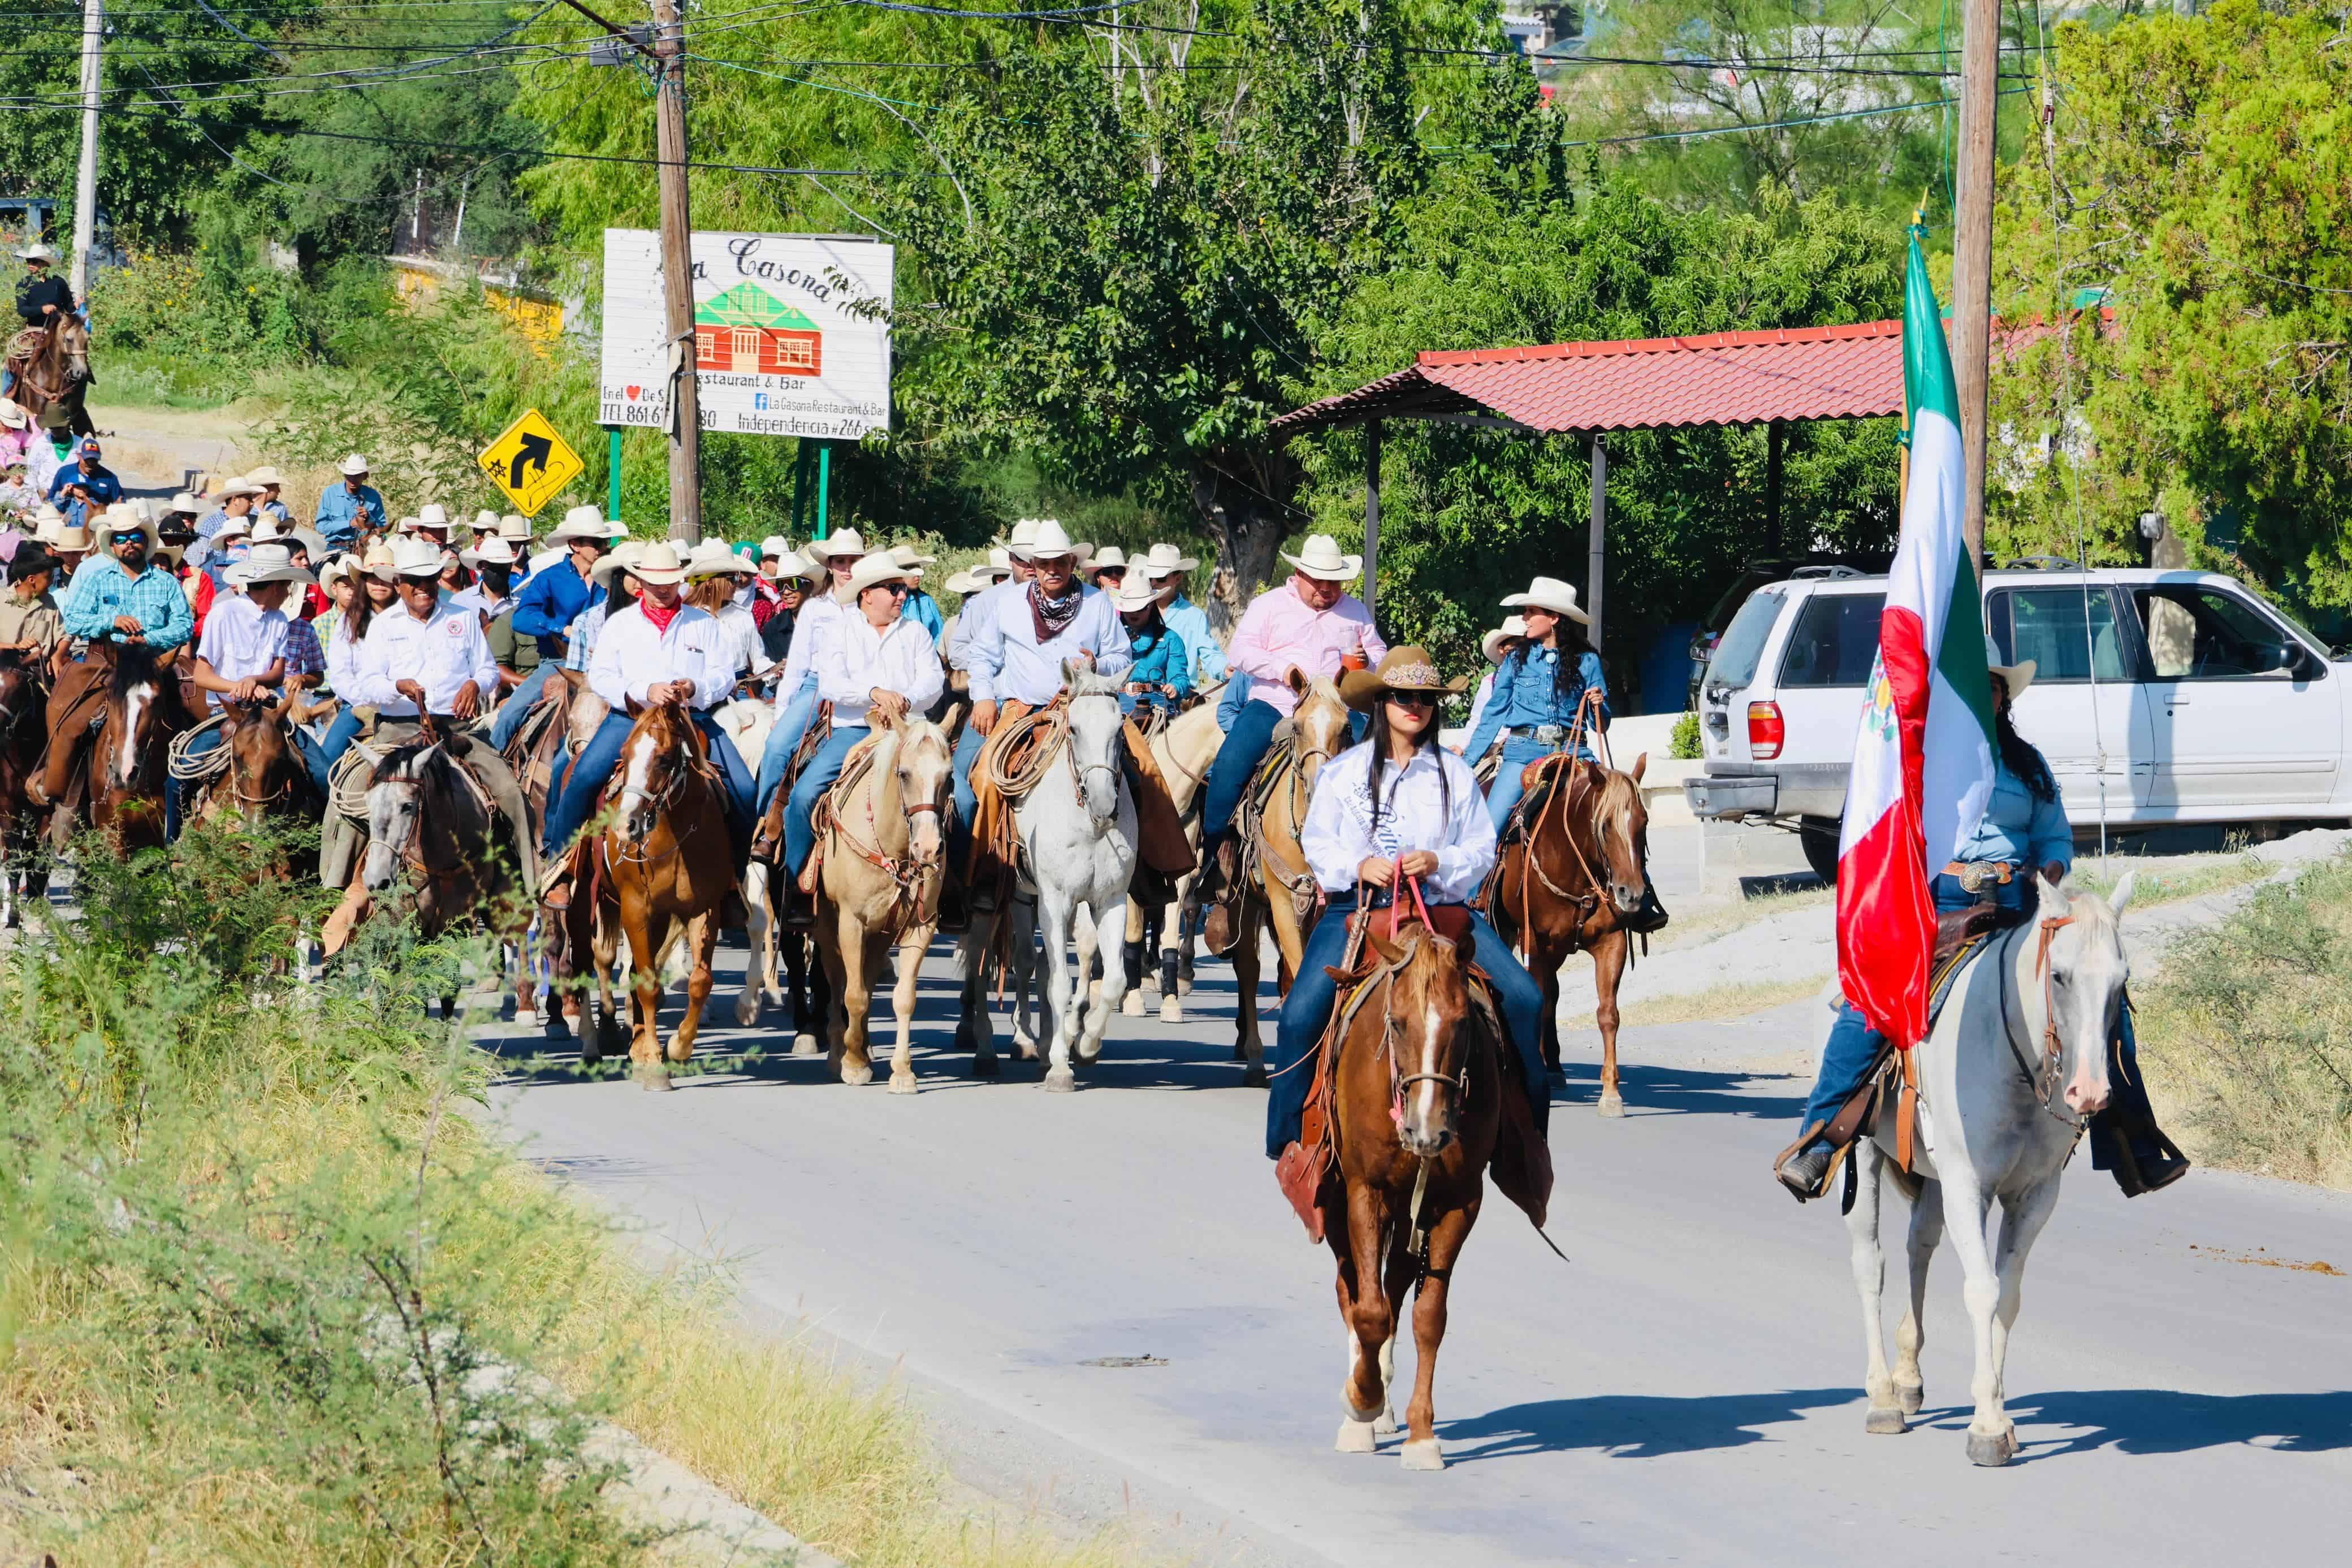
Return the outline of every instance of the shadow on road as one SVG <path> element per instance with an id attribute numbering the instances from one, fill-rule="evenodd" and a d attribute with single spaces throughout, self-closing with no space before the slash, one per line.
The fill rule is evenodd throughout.
<path id="1" fill-rule="evenodd" d="M 2078 1435 L 2050 1440 L 2032 1434 L 2022 1457 L 2036 1459 L 2111 1447 L 2131 1454 L 2175 1454 L 2216 1448 L 2246 1446 L 2302 1454 L 2352 1448 L 2352 1390 L 2221 1396 L 2154 1389 L 2109 1389 L 2054 1392 L 2009 1399 L 2011 1416 L 2021 1425 L 2083 1428 Z"/>
<path id="2" fill-rule="evenodd" d="M 1641 1458 L 1740 1447 L 1767 1439 L 1759 1428 L 1801 1419 L 1807 1411 L 1853 1404 L 1863 1391 L 1850 1386 L 1681 1398 L 1630 1396 L 1601 1396 L 1508 1406 L 1486 1415 L 1439 1423 L 1449 1463 L 1458 1463 L 1592 1448 L 1613 1458 Z"/>
<path id="3" fill-rule="evenodd" d="M 1809 1087 L 1780 1075 L 1739 1071 L 1706 1071 L 1667 1066 L 1643 1066 L 1620 1061 L 1620 1086 L 1628 1116 L 1725 1114 L 1775 1120 L 1792 1119 L 1801 1111 Z M 1567 1084 L 1554 1087 L 1554 1104 L 1591 1106 L 1598 1100 L 1600 1073 L 1598 1063 L 1564 1062 Z M 1797 1092 L 1786 1094 L 1764 1094 L 1752 1086 L 1761 1083 L 1790 1083 Z"/>

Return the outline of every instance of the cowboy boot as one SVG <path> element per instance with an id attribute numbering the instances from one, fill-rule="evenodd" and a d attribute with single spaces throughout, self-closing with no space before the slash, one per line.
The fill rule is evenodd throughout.
<path id="1" fill-rule="evenodd" d="M 1784 1155 L 1774 1169 L 1775 1177 L 1801 1204 L 1819 1195 L 1838 1150 L 1819 1137 L 1822 1128 L 1818 1124 L 1799 1147 Z"/>
<path id="2" fill-rule="evenodd" d="M 1230 905 L 1233 884 L 1236 878 L 1239 850 L 1236 835 L 1229 829 L 1219 835 L 1204 858 L 1204 867 L 1201 879 L 1200 901 L 1204 913 L 1202 940 L 1211 953 L 1222 955 L 1230 948 L 1235 937 L 1235 922 Z"/>
<path id="3" fill-rule="evenodd" d="M 2143 1083 L 2124 1068 L 2119 1040 L 2111 1049 L 2110 1069 L 2113 1095 L 2108 1105 L 2092 1118 L 2089 1130 L 2096 1166 L 2108 1169 L 2126 1197 L 2133 1197 L 2168 1186 L 2187 1174 L 2192 1164 L 2159 1127 Z"/>

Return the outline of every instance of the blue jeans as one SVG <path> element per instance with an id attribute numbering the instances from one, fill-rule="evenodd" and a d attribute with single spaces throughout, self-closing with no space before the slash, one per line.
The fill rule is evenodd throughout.
<path id="1" fill-rule="evenodd" d="M 203 786 L 200 781 L 167 779 L 165 788 L 165 837 L 167 841 L 176 841 L 190 801 Z M 225 738 L 221 729 L 215 728 L 190 736 L 184 753 L 191 759 L 208 755 L 220 747 Z"/>
<path id="2" fill-rule="evenodd" d="M 362 727 L 361 720 L 348 703 L 341 705 L 323 738 L 311 743 L 306 733 L 297 730 L 297 739 L 310 768 L 313 780 L 323 797 L 329 789 L 332 769 L 358 735 Z"/>
<path id="3" fill-rule="evenodd" d="M 490 728 L 490 737 L 494 749 L 503 752 L 524 723 L 530 709 L 541 696 L 547 681 L 561 679 L 561 664 L 544 660 L 536 672 L 526 677 L 495 713 Z"/>
<path id="4" fill-rule="evenodd" d="M 763 813 L 783 779 L 793 756 L 814 717 L 818 701 L 813 671 L 796 694 L 777 695 L 782 706 L 765 745 L 758 769 L 754 813 Z"/>
<path id="5" fill-rule="evenodd" d="M 848 752 L 869 737 L 871 730 L 863 727 L 835 728 L 823 744 L 795 782 L 785 813 L 785 868 L 795 877 L 803 869 L 814 849 L 813 813 L 818 800 L 840 777 Z"/>
<path id="6" fill-rule="evenodd" d="M 569 846 L 595 808 L 599 797 L 616 767 L 635 723 L 623 714 L 609 714 L 593 737 L 581 751 L 558 800 L 549 808 L 541 851 L 551 861 Z M 704 736 L 712 758 L 721 768 L 729 836 L 739 862 L 746 857 L 753 826 L 751 776 L 726 734 L 706 713 L 697 710 L 690 716 Z"/>
<path id="7" fill-rule="evenodd" d="M 1522 793 L 1522 772 L 1528 765 L 1556 754 L 1556 748 L 1547 747 L 1532 737 L 1507 737 L 1503 740 L 1496 772 L 1486 801 L 1496 832 L 1501 832 Z M 1580 746 L 1574 755 L 1591 761 L 1591 751 Z"/>
<path id="8" fill-rule="evenodd" d="M 1354 894 L 1332 894 L 1304 947 L 1298 972 L 1281 1008 L 1272 1079 L 1267 1111 L 1266 1154 L 1276 1159 L 1297 1136 L 1314 1070 L 1309 1066 L 1284 1071 L 1315 1048 L 1329 1023 L 1339 989 L 1325 967 L 1340 963 L 1348 943 L 1347 917 L 1357 910 Z M 1520 1064 L 1521 1080 L 1539 1133 L 1548 1125 L 1549 1093 L 1541 1051 L 1542 991 L 1483 915 L 1469 912 L 1475 944 L 1474 960 L 1491 978 Z"/>
<path id="9" fill-rule="evenodd" d="M 969 861 L 977 799 L 970 781 L 970 774 L 987 738 L 967 721 L 952 758 L 954 816 L 949 826 L 950 872 L 961 881 Z"/>
<path id="10" fill-rule="evenodd" d="M 1257 770 L 1271 748 L 1274 730 L 1285 716 L 1265 700 L 1247 700 L 1227 731 L 1204 784 L 1202 827 L 1204 838 L 1212 840 L 1227 830 Z"/>
<path id="11" fill-rule="evenodd" d="M 1217 711 L 1220 732 L 1230 732 L 1243 707 L 1249 702 L 1252 686 L 1252 678 L 1240 671 L 1233 671 L 1220 697 Z"/>

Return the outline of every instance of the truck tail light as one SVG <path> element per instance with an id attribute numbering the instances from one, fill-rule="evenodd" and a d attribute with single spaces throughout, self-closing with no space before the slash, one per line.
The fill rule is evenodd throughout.
<path id="1" fill-rule="evenodd" d="M 1748 732 L 1751 758 L 1759 761 L 1774 760 L 1780 755 L 1785 737 L 1785 722 L 1777 702 L 1750 702 L 1748 710 Z"/>

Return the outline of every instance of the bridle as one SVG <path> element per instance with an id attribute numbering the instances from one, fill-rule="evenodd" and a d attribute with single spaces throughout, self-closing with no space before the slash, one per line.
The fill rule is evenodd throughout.
<path id="1" fill-rule="evenodd" d="M 614 806 L 624 808 L 633 793 L 645 802 L 640 809 L 655 823 L 670 819 L 674 845 L 680 848 L 703 826 L 699 817 L 677 818 L 671 810 L 691 779 L 710 776 L 713 768 L 699 753 L 690 738 L 658 789 L 640 791 L 625 786 Z M 604 835 L 611 862 L 642 866 L 650 862 L 650 852 L 646 846 L 651 836 L 650 826 L 645 835 L 613 848 L 611 832 Z M 688 719 L 685 727 L 689 737 L 698 735 Z M 618 813 L 624 820 L 638 812 L 623 810 Z"/>
<path id="2" fill-rule="evenodd" d="M 923 862 L 911 855 L 894 857 L 882 852 L 877 842 L 862 839 L 832 810 L 832 801 L 838 795 L 842 784 L 860 782 L 846 776 L 819 801 L 824 829 L 838 834 L 864 862 L 890 878 L 895 890 L 884 924 L 895 925 L 901 909 L 911 910 L 917 924 L 923 924 L 921 883 L 929 872 L 940 867 L 939 862 Z M 911 826 L 913 818 L 923 814 L 940 815 L 940 803 L 938 799 L 910 802 L 902 798 L 900 802 Z M 879 840 L 880 832 L 874 804 L 875 789 L 864 790 L 866 823 L 873 841 Z M 896 745 L 904 747 L 908 736 L 900 731 Z"/>
<path id="3" fill-rule="evenodd" d="M 2063 915 L 2043 915 L 2037 921 L 2038 934 L 2034 970 L 2043 990 L 2044 1010 L 2041 1060 L 2038 1071 L 2019 1044 L 2010 1010 L 2009 988 L 2005 981 L 2000 988 L 2004 1037 L 2022 1082 L 2043 1112 L 2080 1135 L 2089 1120 L 2065 1110 L 2063 1100 L 2064 1045 L 2060 1036 L 2054 1008 L 2054 972 L 2049 960 L 2056 932 L 2076 922 L 2072 913 Z M 2003 961 L 2006 965 L 2021 925 L 2006 934 Z"/>
<path id="4" fill-rule="evenodd" d="M 404 765 L 405 778 L 382 781 L 405 783 L 419 795 L 405 838 L 393 851 L 404 865 L 446 894 L 465 873 L 464 866 L 435 867 L 426 860 L 421 844 L 425 816 L 422 802 L 427 758 L 438 753 L 441 743 L 437 734 L 427 726 L 425 732 L 433 737 L 425 747 L 415 752 Z"/>
<path id="5" fill-rule="evenodd" d="M 1109 775 L 1114 800 L 1122 782 L 1120 770 L 1114 760 L 1082 764 L 1077 759 L 1075 727 L 1065 716 L 1063 749 L 1071 779 L 1075 796 L 1082 805 L 1086 800 L 1085 778 L 1098 773 Z M 1118 742 L 1117 727 L 1112 730 L 1112 757 L 1116 758 Z M 1106 698 L 1112 701 L 1116 712 L 1116 699 Z M 1073 696 L 1072 702 L 1081 699 Z"/>

